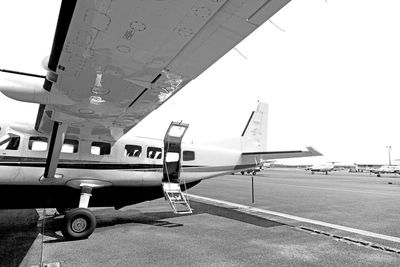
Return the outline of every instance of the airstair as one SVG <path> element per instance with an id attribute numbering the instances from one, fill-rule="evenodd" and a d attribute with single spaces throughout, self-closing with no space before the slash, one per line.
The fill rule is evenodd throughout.
<path id="1" fill-rule="evenodd" d="M 190 206 L 182 192 L 180 187 L 179 184 L 175 183 L 171 183 L 165 182 L 167 183 L 163 183 L 163 188 L 166 199 L 168 200 L 171 206 L 176 214 L 191 214 L 192 210 Z"/>
<path id="2" fill-rule="evenodd" d="M 189 204 L 182 192 L 180 186 L 181 160 L 181 143 L 184 135 L 189 125 L 175 122 L 172 122 L 167 131 L 164 140 L 164 149 L 163 170 L 163 174 L 162 187 L 166 200 L 168 200 L 175 214 L 188 214 L 192 213 L 192 209 L 191 209 Z"/>

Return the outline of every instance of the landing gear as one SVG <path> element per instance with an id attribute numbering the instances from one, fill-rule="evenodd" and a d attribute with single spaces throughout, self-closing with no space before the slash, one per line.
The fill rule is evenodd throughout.
<path id="1" fill-rule="evenodd" d="M 328 171 L 326 171 L 325 174 L 328 175 Z"/>
<path id="2" fill-rule="evenodd" d="M 85 208 L 76 208 L 66 212 L 64 219 L 64 225 L 61 231 L 63 235 L 66 239 L 73 239 L 75 240 L 88 238 L 94 231 L 96 227 L 96 219 L 93 213 L 89 210 Z"/>
<path id="3" fill-rule="evenodd" d="M 94 215 L 88 208 L 88 206 L 91 195 L 92 187 L 82 187 L 82 190 L 79 204 L 79 208 L 68 210 L 65 211 L 64 224 L 61 231 L 63 235 L 66 239 L 76 240 L 88 238 L 94 231 L 96 227 L 96 219 Z M 61 213 L 62 209 L 61 208 L 56 210 Z"/>
<path id="4" fill-rule="evenodd" d="M 68 210 L 70 210 L 70 209 L 62 207 L 57 207 L 59 208 L 56 208 L 57 213 L 61 215 L 65 215 Z"/>

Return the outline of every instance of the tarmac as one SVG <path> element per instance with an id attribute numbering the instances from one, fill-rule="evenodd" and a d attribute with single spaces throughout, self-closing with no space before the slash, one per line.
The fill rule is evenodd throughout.
<path id="1" fill-rule="evenodd" d="M 55 209 L 0 210 L 0 266 L 56 266 L 400 266 L 400 176 L 384 175 L 380 178 L 366 173 L 332 172 L 327 175 L 310 173 L 300 169 L 267 169 L 254 176 L 254 204 L 251 199 L 251 175 L 228 175 L 203 181 L 188 192 L 194 214 L 182 216 L 174 214 L 165 199 L 146 202 L 116 210 L 109 208 L 93 209 L 98 222 L 97 230 L 86 240 L 66 241 L 60 233 L 61 216 L 54 217 Z"/>

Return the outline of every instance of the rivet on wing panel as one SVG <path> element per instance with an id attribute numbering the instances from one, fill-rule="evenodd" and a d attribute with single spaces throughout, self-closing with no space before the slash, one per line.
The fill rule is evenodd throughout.
<path id="1" fill-rule="evenodd" d="M 119 51 L 121 53 L 129 53 L 131 52 L 131 48 L 129 46 L 123 45 L 117 45 L 116 47 L 117 51 Z"/>
<path id="2" fill-rule="evenodd" d="M 146 30 L 147 26 L 142 22 L 138 21 L 134 20 L 136 21 L 133 21 L 129 24 L 131 28 L 132 29 L 136 31 L 142 31 Z"/>
<path id="3" fill-rule="evenodd" d="M 183 37 L 187 37 L 192 36 L 194 32 L 193 31 L 192 29 L 185 27 L 179 27 L 181 28 L 177 28 L 176 31 L 178 34 L 179 35 Z"/>
<path id="4" fill-rule="evenodd" d="M 199 17 L 204 18 L 208 17 L 210 16 L 212 12 L 210 8 L 206 7 L 199 7 L 195 9 L 194 10 L 194 14 Z"/>

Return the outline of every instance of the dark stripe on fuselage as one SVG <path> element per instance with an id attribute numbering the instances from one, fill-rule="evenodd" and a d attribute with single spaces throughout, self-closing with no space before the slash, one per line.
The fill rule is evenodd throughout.
<path id="1" fill-rule="evenodd" d="M 162 169 L 162 164 L 156 164 L 138 163 L 134 164 L 128 163 L 118 163 L 95 161 L 87 161 L 67 160 L 65 159 L 60 161 L 57 167 L 67 169 L 87 169 L 110 170 L 130 170 L 151 171 L 158 170 Z M 4 156 L 0 156 L 0 166 L 29 167 L 34 167 L 43 168 L 46 166 L 46 162 L 45 158 L 24 157 Z M 255 164 L 245 164 L 241 165 L 213 166 L 191 165 L 182 165 L 183 172 L 220 172 L 234 170 L 239 170 L 244 169 L 251 168 L 255 166 Z"/>

